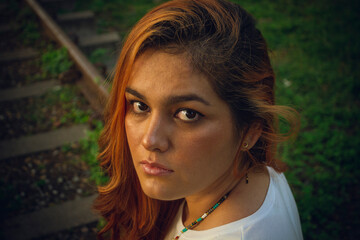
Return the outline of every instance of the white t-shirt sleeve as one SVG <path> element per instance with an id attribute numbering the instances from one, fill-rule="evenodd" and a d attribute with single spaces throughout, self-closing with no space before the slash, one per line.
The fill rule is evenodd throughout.
<path id="1" fill-rule="evenodd" d="M 237 239 L 241 239 L 248 240 L 246 239 L 279 240 L 301 240 L 303 239 L 298 211 L 293 195 L 285 177 L 284 174 L 279 174 L 271 168 L 268 168 L 271 180 L 266 198 L 261 208 L 251 216 L 243 219 L 246 220 L 242 226 L 242 237 Z M 257 214 L 260 210 L 261 214 Z M 251 222 L 247 221 L 251 219 Z"/>

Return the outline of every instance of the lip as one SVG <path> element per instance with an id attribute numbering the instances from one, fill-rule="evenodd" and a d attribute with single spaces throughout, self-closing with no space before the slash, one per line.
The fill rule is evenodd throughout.
<path id="1" fill-rule="evenodd" d="M 173 170 L 169 169 L 163 165 L 159 164 L 160 163 L 151 162 L 144 160 L 145 161 L 141 161 L 140 164 L 146 174 L 154 176 L 161 176 L 168 175 L 174 172 Z"/>

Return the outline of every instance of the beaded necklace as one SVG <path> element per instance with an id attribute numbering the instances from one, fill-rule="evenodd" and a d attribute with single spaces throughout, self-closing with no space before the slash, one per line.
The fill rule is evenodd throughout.
<path id="1" fill-rule="evenodd" d="M 220 205 L 221 205 L 223 201 L 227 199 L 227 198 L 231 192 L 237 185 L 235 185 L 233 189 L 232 189 L 228 192 L 212 207 L 200 217 L 180 231 L 180 233 L 172 239 L 175 240 L 179 239 L 181 235 L 190 229 L 192 229 L 198 225 L 201 222 L 209 215 Z M 248 184 L 248 175 L 246 172 L 245 179 L 246 184 Z"/>
<path id="2" fill-rule="evenodd" d="M 173 238 L 173 240 L 175 240 L 179 239 L 181 235 L 190 229 L 194 228 L 197 225 L 202 221 L 209 215 L 227 198 L 231 191 L 230 191 L 226 194 L 212 207 L 199 218 L 197 219 L 193 222 L 187 226 L 182 230 L 181 230 L 180 234 Z"/>

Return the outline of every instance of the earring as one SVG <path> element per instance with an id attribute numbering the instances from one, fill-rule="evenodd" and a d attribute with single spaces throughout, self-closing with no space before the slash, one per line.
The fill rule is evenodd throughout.
<path id="1" fill-rule="evenodd" d="M 247 149 L 249 145 L 247 142 L 244 142 L 243 147 L 245 149 Z"/>

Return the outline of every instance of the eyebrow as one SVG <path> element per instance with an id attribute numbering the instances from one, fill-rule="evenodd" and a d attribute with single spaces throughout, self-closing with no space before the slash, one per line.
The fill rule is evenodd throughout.
<path id="1" fill-rule="evenodd" d="M 125 92 L 129 93 L 143 100 L 146 100 L 146 97 L 135 90 L 128 87 L 126 87 Z"/>
<path id="2" fill-rule="evenodd" d="M 199 96 L 195 94 L 187 94 L 183 95 L 175 96 L 170 96 L 167 100 L 168 104 L 171 105 L 183 102 L 192 101 L 197 101 L 209 106 L 210 104 L 209 102 Z M 125 92 L 129 93 L 141 99 L 146 101 L 146 97 L 140 93 L 135 90 L 128 87 L 125 90 Z"/>
<path id="3" fill-rule="evenodd" d="M 210 103 L 199 96 L 195 94 L 187 94 L 185 95 L 173 96 L 169 97 L 168 101 L 170 105 L 176 104 L 182 102 L 193 101 L 197 101 L 202 103 L 206 105 L 210 105 Z"/>

